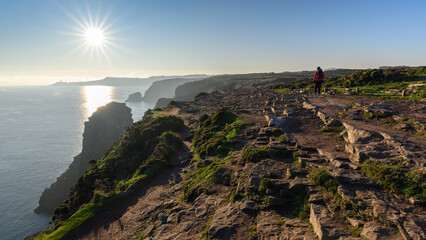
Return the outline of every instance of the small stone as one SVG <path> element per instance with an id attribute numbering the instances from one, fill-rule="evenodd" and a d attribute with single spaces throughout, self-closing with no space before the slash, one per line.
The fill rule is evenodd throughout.
<path id="1" fill-rule="evenodd" d="M 310 203 L 317 204 L 322 204 L 324 200 L 321 194 L 312 194 L 311 196 L 310 194 L 309 201 Z"/>
<path id="2" fill-rule="evenodd" d="M 297 177 L 291 181 L 289 185 L 289 189 L 292 191 L 294 191 L 298 192 L 306 189 L 307 187 L 306 181 L 298 177 Z"/>
<path id="3" fill-rule="evenodd" d="M 407 131 L 414 130 L 414 127 L 411 125 L 406 123 L 400 122 L 402 123 L 398 123 L 397 126 L 396 124 L 394 128 L 398 130 L 403 130 Z"/>
<path id="4" fill-rule="evenodd" d="M 347 219 L 352 226 L 357 227 L 361 227 L 363 226 L 365 222 L 361 220 L 351 218 L 347 218 Z"/>
<path id="5" fill-rule="evenodd" d="M 413 197 L 411 197 L 410 196 L 409 201 L 412 205 L 420 205 L 421 203 L 421 201 Z"/>
<path id="6" fill-rule="evenodd" d="M 254 211 L 256 208 L 256 202 L 249 200 L 245 201 L 240 205 L 241 212 L 242 211 L 246 213 L 248 213 Z"/>

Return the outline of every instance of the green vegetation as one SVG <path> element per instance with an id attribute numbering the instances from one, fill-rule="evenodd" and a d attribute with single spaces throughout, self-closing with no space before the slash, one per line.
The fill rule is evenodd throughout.
<path id="1" fill-rule="evenodd" d="M 267 189 L 271 187 L 271 179 L 269 178 L 263 178 L 260 183 L 258 190 L 261 194 L 265 194 Z"/>
<path id="2" fill-rule="evenodd" d="M 266 132 L 269 137 L 281 137 L 279 136 L 283 135 L 283 131 L 279 128 L 274 128 L 270 130 L 269 130 Z"/>
<path id="3" fill-rule="evenodd" d="M 211 222 L 213 219 L 213 217 L 211 217 L 207 222 L 202 233 L 200 237 L 200 239 L 209 239 L 209 230 L 211 223 Z"/>
<path id="4" fill-rule="evenodd" d="M 323 187 L 328 191 L 332 193 L 336 193 L 337 192 L 338 184 L 337 182 L 325 168 L 319 167 L 318 168 L 314 168 L 311 172 L 309 177 L 311 181 L 315 184 Z"/>
<path id="5" fill-rule="evenodd" d="M 352 72 L 343 76 L 332 76 L 326 73 L 327 77 L 324 83 L 324 87 L 330 89 L 335 89 L 339 92 L 345 92 L 347 88 L 354 93 L 356 87 L 358 87 L 358 95 L 381 97 L 403 99 L 418 100 L 426 98 L 426 86 L 415 86 L 408 88 L 409 85 L 415 83 L 425 84 L 425 67 L 418 67 L 414 68 L 404 67 L 399 68 L 363 70 Z M 285 93 L 295 89 L 303 88 L 308 89 L 312 89 L 314 85 L 313 79 L 309 78 L 304 78 L 306 79 L 275 85 L 270 88 Z M 406 89 L 406 96 L 402 97 L 401 89 Z"/>
<path id="6" fill-rule="evenodd" d="M 297 211 L 297 216 L 302 219 L 305 220 L 309 219 L 310 215 L 310 210 L 309 195 L 306 191 L 302 191 L 299 195 L 295 196 L 297 197 L 297 206 L 296 213 Z"/>
<path id="7" fill-rule="evenodd" d="M 231 160 L 228 158 L 218 161 L 214 161 L 206 166 L 202 166 L 197 168 L 195 172 L 185 177 L 188 181 L 184 184 L 183 189 L 183 193 L 181 199 L 191 202 L 197 198 L 203 192 L 208 194 L 213 191 L 212 186 L 217 183 L 224 183 L 224 178 L 230 178 L 230 176 L 226 176 L 226 172 L 224 168 L 224 164 Z"/>
<path id="8" fill-rule="evenodd" d="M 278 141 L 281 143 L 289 143 L 290 142 L 286 134 L 282 134 L 278 137 Z"/>
<path id="9" fill-rule="evenodd" d="M 322 187 L 328 192 L 329 200 L 328 199 L 329 204 L 328 205 L 333 212 L 339 211 L 341 215 L 347 218 L 352 218 L 366 220 L 368 219 L 368 216 L 360 210 L 358 206 L 351 201 L 347 199 L 342 198 L 337 192 L 339 184 L 338 183 L 325 168 L 319 167 L 313 169 L 310 174 L 310 179 L 313 183 Z"/>
<path id="10" fill-rule="evenodd" d="M 421 137 L 426 138 L 426 133 L 424 131 L 420 131 L 416 133 L 416 135 Z"/>
<path id="11" fill-rule="evenodd" d="M 129 128 L 119 141 L 115 143 L 99 161 L 93 162 L 93 166 L 78 180 L 77 184 L 72 187 L 70 196 L 64 203 L 55 209 L 53 218 L 57 223 L 54 230 L 50 234 L 40 235 L 40 238 L 53 239 L 58 239 L 64 236 L 71 230 L 77 227 L 116 201 L 120 192 L 126 192 L 134 186 L 142 181 L 152 177 L 161 169 L 167 165 L 167 163 L 182 145 L 180 138 L 176 133 L 184 127 L 182 119 L 172 116 L 165 116 L 159 117 L 155 116 L 153 111 L 149 111 L 143 119 Z"/>
<path id="12" fill-rule="evenodd" d="M 69 218 L 66 220 L 57 224 L 54 231 L 49 234 L 41 234 L 34 239 L 52 240 L 56 239 L 60 239 L 66 235 L 69 232 L 79 226 L 84 222 L 94 216 L 99 212 L 106 209 L 111 205 L 118 199 L 115 195 L 114 197 L 110 197 L 105 199 L 102 199 L 96 203 L 90 203 L 81 208 Z"/>
<path id="13" fill-rule="evenodd" d="M 258 239 L 257 225 L 255 224 L 253 224 L 250 228 L 250 233 L 249 235 L 251 240 L 255 240 Z"/>
<path id="14" fill-rule="evenodd" d="M 267 146 L 263 147 L 259 147 L 251 146 L 244 149 L 242 155 L 242 161 L 245 162 L 252 162 L 256 163 L 265 158 L 268 156 L 268 148 Z"/>
<path id="15" fill-rule="evenodd" d="M 361 235 L 361 231 L 362 233 L 363 229 L 362 227 L 358 227 L 352 226 L 350 229 L 353 237 L 355 237 L 359 238 Z"/>
<path id="16" fill-rule="evenodd" d="M 345 127 L 341 126 L 342 127 L 323 127 L 318 131 L 325 133 L 329 133 L 338 134 L 345 130 Z"/>
<path id="17" fill-rule="evenodd" d="M 233 139 L 240 136 L 242 128 L 244 127 L 245 122 L 239 119 L 237 115 L 221 108 L 210 116 L 204 114 L 199 120 L 199 124 L 198 129 L 192 141 L 193 143 L 193 151 L 202 158 L 209 156 L 215 156 L 224 157 L 232 150 L 231 145 L 232 138 Z"/>
<path id="18" fill-rule="evenodd" d="M 381 186 L 386 189 L 391 190 L 406 197 L 414 197 L 420 200 L 424 203 L 426 200 L 426 174 L 418 172 L 413 172 L 406 170 L 402 164 L 390 165 L 383 163 L 375 161 L 368 160 L 362 165 L 361 170 L 366 176 L 374 180 Z"/>
<path id="19" fill-rule="evenodd" d="M 296 151 L 292 153 L 292 156 L 294 161 L 298 161 L 299 155 L 299 153 L 300 152 Z"/>

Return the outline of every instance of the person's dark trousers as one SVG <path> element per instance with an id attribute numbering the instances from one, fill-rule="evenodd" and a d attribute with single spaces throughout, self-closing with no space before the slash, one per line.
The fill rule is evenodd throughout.
<path id="1" fill-rule="evenodd" d="M 319 96 L 320 94 L 320 93 L 322 81 L 315 81 L 315 95 L 317 95 L 317 92 Z"/>

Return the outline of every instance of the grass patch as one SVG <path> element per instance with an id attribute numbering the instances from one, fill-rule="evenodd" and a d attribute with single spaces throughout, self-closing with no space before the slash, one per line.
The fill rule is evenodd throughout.
<path id="1" fill-rule="evenodd" d="M 297 216 L 303 220 L 308 220 L 310 216 L 310 210 L 309 195 L 306 191 L 302 191 L 297 197 L 297 206 L 296 213 L 297 211 Z"/>
<path id="2" fill-rule="evenodd" d="M 281 143 L 290 143 L 290 141 L 285 133 L 283 134 L 282 134 L 278 137 L 278 141 Z"/>
<path id="3" fill-rule="evenodd" d="M 360 237 L 361 235 L 361 231 L 362 233 L 363 229 L 362 227 L 358 227 L 352 226 L 350 229 L 351 233 L 353 237 Z"/>
<path id="4" fill-rule="evenodd" d="M 300 153 L 297 151 L 296 151 L 292 153 L 292 157 L 294 161 L 298 161 L 298 160 Z"/>
<path id="5" fill-rule="evenodd" d="M 220 108 L 210 116 L 204 114 L 199 120 L 199 125 L 192 141 L 194 153 L 198 154 L 201 158 L 205 158 L 207 156 L 214 156 L 225 157 L 232 149 L 231 141 L 235 138 L 241 136 L 241 131 L 246 123 L 237 117 L 237 115 L 222 108 Z"/>
<path id="6" fill-rule="evenodd" d="M 212 162 L 211 164 L 197 168 L 195 172 L 185 177 L 189 180 L 183 185 L 183 192 L 180 198 L 181 200 L 185 200 L 189 202 L 194 201 L 197 197 L 203 193 L 209 194 L 212 190 L 212 186 L 216 183 L 223 183 L 223 175 L 220 173 L 223 168 L 224 164 L 231 159 L 222 159 L 224 160 Z"/>
<path id="7" fill-rule="evenodd" d="M 328 191 L 332 193 L 337 193 L 338 183 L 326 169 L 321 167 L 317 167 L 319 168 L 314 168 L 311 172 L 309 176 L 310 180 L 315 184 L 323 187 Z"/>
<path id="8" fill-rule="evenodd" d="M 258 190 L 262 195 L 266 193 L 266 190 L 271 187 L 271 179 L 269 178 L 263 178 L 260 183 Z"/>
<path id="9" fill-rule="evenodd" d="M 418 131 L 416 134 L 416 135 L 421 137 L 426 138 L 426 133 L 423 131 Z"/>
<path id="10" fill-rule="evenodd" d="M 258 239 L 257 225 L 255 224 L 254 224 L 250 227 L 249 231 L 250 229 L 250 231 L 249 235 L 251 240 L 255 240 Z"/>
<path id="11" fill-rule="evenodd" d="M 213 217 L 211 217 L 206 224 L 202 233 L 199 239 L 209 239 L 209 227 L 210 229 L 211 222 L 213 219 Z"/>
<path id="12" fill-rule="evenodd" d="M 72 230 L 78 227 L 101 211 L 106 209 L 107 207 L 112 205 L 117 199 L 116 197 L 110 197 L 112 198 L 102 199 L 96 203 L 90 203 L 81 208 L 71 216 L 71 217 L 57 225 L 54 231 L 49 234 L 39 236 L 34 239 L 53 240 L 60 239 L 64 237 L 68 233 Z"/>
<path id="13" fill-rule="evenodd" d="M 338 134 L 345 130 L 345 127 L 343 126 L 339 127 L 322 127 L 319 131 L 323 133 L 331 133 Z"/>
<path id="14" fill-rule="evenodd" d="M 412 172 L 404 169 L 404 168 L 401 164 L 393 165 L 388 165 L 388 164 L 375 161 L 368 160 L 362 165 L 361 170 L 366 176 L 374 180 L 381 186 L 384 188 L 405 196 L 406 197 L 414 197 L 422 201 L 424 206 L 426 199 L 426 177 L 424 173 L 416 172 Z"/>
<path id="15" fill-rule="evenodd" d="M 267 146 L 263 147 L 257 147 L 251 146 L 249 147 L 244 149 L 242 155 L 242 161 L 245 162 L 252 162 L 256 163 L 265 158 L 268 157 L 268 148 Z"/>

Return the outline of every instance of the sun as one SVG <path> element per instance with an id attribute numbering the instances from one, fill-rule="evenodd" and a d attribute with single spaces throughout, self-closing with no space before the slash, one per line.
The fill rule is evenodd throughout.
<path id="1" fill-rule="evenodd" d="M 97 28 L 90 28 L 85 31 L 84 36 L 87 43 L 88 44 L 92 46 L 100 46 L 104 44 L 105 38 L 104 32 L 101 29 Z"/>
<path id="2" fill-rule="evenodd" d="M 71 30 L 64 33 L 76 37 L 71 41 L 73 44 L 77 43 L 75 47 L 70 53 L 73 54 L 80 51 L 80 58 L 86 58 L 91 62 L 93 57 L 97 59 L 95 60 L 102 63 L 105 61 L 110 64 L 111 62 L 110 55 L 114 55 L 114 50 L 118 49 L 122 49 L 124 48 L 116 43 L 118 41 L 117 34 L 122 29 L 117 29 L 113 21 L 109 20 L 110 12 L 105 13 L 102 17 L 99 8 L 94 16 L 89 6 L 87 9 L 87 14 L 80 12 L 80 16 L 76 16 L 69 12 L 65 12 L 74 23 L 69 26 Z"/>

